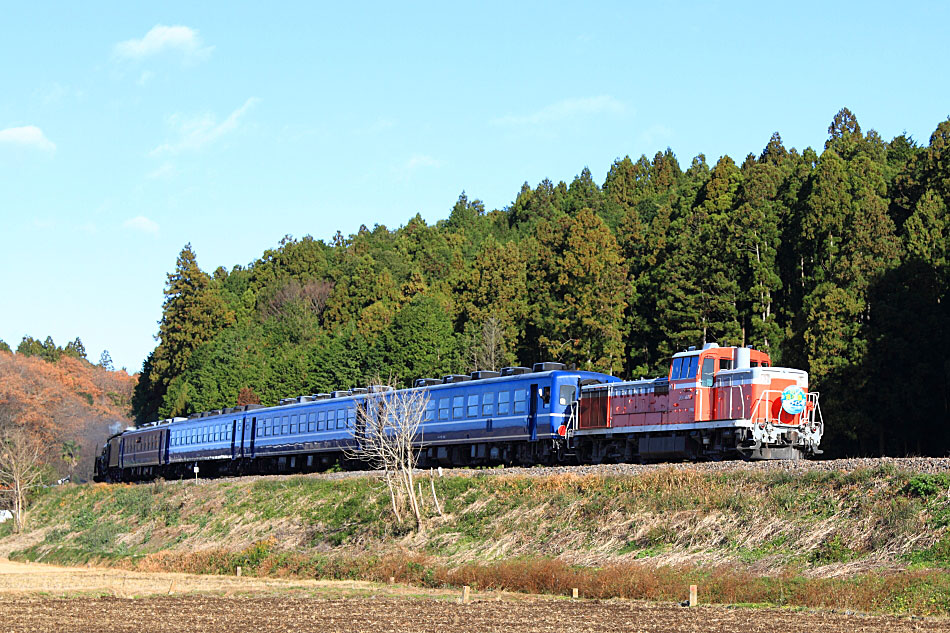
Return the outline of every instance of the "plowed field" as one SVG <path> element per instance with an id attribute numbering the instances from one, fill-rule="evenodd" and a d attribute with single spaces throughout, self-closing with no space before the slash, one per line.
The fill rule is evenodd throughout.
<path id="1" fill-rule="evenodd" d="M 185 631 L 196 633 L 217 631 L 266 633 L 291 631 L 338 632 L 430 632 L 434 633 L 531 631 L 542 632 L 701 632 L 714 631 L 743 633 L 766 632 L 858 632 L 948 631 L 949 622 L 936 620 L 916 621 L 891 617 L 852 616 L 822 613 L 799 613 L 774 609 L 730 609 L 719 607 L 682 608 L 678 606 L 628 602 L 573 602 L 562 600 L 477 601 L 464 605 L 437 599 L 383 598 L 322 599 L 316 598 L 253 598 L 189 596 L 136 599 L 101 598 L 93 599 L 0 599 L 0 626 L 5 631 L 44 633 L 84 631 L 122 632 Z"/>
<path id="2" fill-rule="evenodd" d="M 80 568 L 14 563 L 0 559 L 0 628 L 1 632 L 46 633 L 94 631 L 104 633 L 143 633 L 155 631 L 282 633 L 286 631 L 343 632 L 431 632 L 435 633 L 532 631 L 557 633 L 666 632 L 704 632 L 769 633 L 950 631 L 950 620 L 854 615 L 824 612 L 800 612 L 778 609 L 701 606 L 690 608 L 648 602 L 572 600 L 516 594 L 474 594 L 471 603 L 460 604 L 458 591 L 434 590 L 359 582 L 342 582 L 138 572 L 115 569 Z"/>

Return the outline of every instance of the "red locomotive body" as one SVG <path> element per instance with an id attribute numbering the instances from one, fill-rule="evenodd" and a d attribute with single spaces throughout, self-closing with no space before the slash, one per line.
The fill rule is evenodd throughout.
<path id="1" fill-rule="evenodd" d="M 817 453 L 823 429 L 817 392 L 808 392 L 808 374 L 801 370 L 773 367 L 768 354 L 750 348 L 722 347 L 710 342 L 700 350 L 690 349 L 673 356 L 668 375 L 662 378 L 583 386 L 576 416 L 566 430 L 569 441 L 584 461 L 685 458 L 716 458 L 740 455 L 755 459 L 794 459 Z"/>

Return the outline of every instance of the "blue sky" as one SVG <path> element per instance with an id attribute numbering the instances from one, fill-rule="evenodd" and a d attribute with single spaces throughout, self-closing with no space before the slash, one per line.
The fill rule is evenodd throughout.
<path id="1" fill-rule="evenodd" d="M 570 180 L 586 165 L 600 183 L 614 158 L 672 148 L 683 164 L 702 151 L 711 163 L 725 153 L 736 159 L 761 151 L 773 131 L 780 131 L 787 146 L 821 148 L 834 113 L 844 105 L 887 140 L 905 131 L 923 143 L 950 111 L 948 4 L 937 2 L 769 3 L 685 2 L 645 3 L 479 3 L 466 8 L 447 3 L 74 3 L 6 3 L 0 15 L 0 308 L 0 337 L 15 347 L 24 335 L 51 336 L 61 345 L 80 335 L 92 360 L 109 348 L 116 365 L 135 370 L 154 346 L 165 276 L 185 242 L 191 242 L 204 270 L 249 263 L 287 234 L 324 238 L 378 223 L 396 228 L 418 212 L 430 223 L 445 217 L 462 190 L 494 209 L 508 205 L 524 181 Z"/>

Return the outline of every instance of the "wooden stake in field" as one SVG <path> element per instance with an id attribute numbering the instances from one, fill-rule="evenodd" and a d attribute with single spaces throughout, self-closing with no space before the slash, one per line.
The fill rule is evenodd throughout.
<path id="1" fill-rule="evenodd" d="M 242 575 L 242 568 L 241 566 L 237 566 L 236 569 L 236 575 L 237 577 L 241 577 Z"/>
<path id="2" fill-rule="evenodd" d="M 579 595 L 579 591 L 578 588 L 573 588 L 572 591 L 572 599 L 578 599 Z"/>
<path id="3" fill-rule="evenodd" d="M 463 604 L 467 604 L 469 602 L 470 588 L 469 586 L 463 586 L 462 601 Z"/>
<path id="4" fill-rule="evenodd" d="M 431 468 L 430 469 L 430 480 L 433 498 L 435 506 L 437 511 L 440 516 L 444 516 L 437 495 L 435 486 L 434 479 Z M 441 475 L 441 466 L 440 468 L 440 477 Z"/>
<path id="5" fill-rule="evenodd" d="M 698 590 L 697 585 L 693 584 L 695 585 L 690 585 L 689 590 L 689 607 L 698 606 Z"/>

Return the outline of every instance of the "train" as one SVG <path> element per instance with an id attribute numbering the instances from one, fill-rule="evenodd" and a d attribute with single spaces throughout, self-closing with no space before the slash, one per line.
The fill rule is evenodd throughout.
<path id="1" fill-rule="evenodd" d="M 161 478 L 206 477 L 312 472 L 336 466 L 351 470 L 365 465 L 360 457 L 360 429 L 375 398 L 396 398 L 411 392 L 422 397 L 425 404 L 414 441 L 420 466 L 461 467 L 737 459 L 762 460 L 795 460 L 819 455 L 824 426 L 818 392 L 810 391 L 806 371 L 773 366 L 766 351 L 707 343 L 699 349 L 691 347 L 672 356 L 666 377 L 625 381 L 609 374 L 571 369 L 560 363 L 546 362 L 526 366 L 415 380 L 411 388 L 396 390 L 383 384 L 284 399 L 276 406 L 244 405 L 151 422 L 111 435 L 96 458 L 94 480 L 104 482 L 129 482 Z"/>

